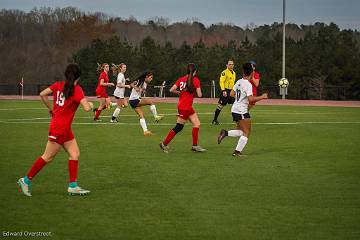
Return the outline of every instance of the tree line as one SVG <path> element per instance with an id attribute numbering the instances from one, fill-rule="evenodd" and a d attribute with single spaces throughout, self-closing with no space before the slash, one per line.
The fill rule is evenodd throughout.
<path id="1" fill-rule="evenodd" d="M 0 54 L 2 61 L 0 75 L 0 84 L 16 84 L 23 76 L 26 83 L 45 84 L 63 78 L 63 69 L 68 62 L 78 62 L 82 69 L 82 84 L 91 86 L 96 85 L 98 76 L 96 71 L 97 63 L 105 62 L 118 64 L 124 61 L 128 66 L 128 74 L 130 78 L 135 78 L 137 74 L 146 69 L 155 70 L 155 85 L 159 85 L 164 81 L 171 85 L 179 76 L 184 74 L 186 63 L 191 62 L 198 64 L 200 77 L 204 85 L 209 85 L 212 80 L 218 81 L 220 72 L 224 69 L 228 59 L 232 58 L 235 62 L 237 75 L 241 76 L 241 64 L 250 60 L 256 60 L 258 71 L 262 74 L 261 90 L 277 92 L 276 82 L 281 77 L 282 55 L 282 24 L 276 23 L 260 26 L 249 26 L 245 29 L 229 24 L 215 24 L 208 27 L 197 21 L 187 21 L 180 23 L 169 24 L 167 19 L 157 18 L 141 23 L 133 18 L 125 19 L 110 17 L 101 13 L 86 14 L 75 8 L 48 8 L 34 9 L 28 13 L 17 10 L 0 10 Z M 356 67 L 360 64 L 360 36 L 358 30 L 340 30 L 336 24 L 315 23 L 311 25 L 286 24 L 286 77 L 290 80 L 289 97 L 301 99 L 360 99 L 360 69 Z"/>

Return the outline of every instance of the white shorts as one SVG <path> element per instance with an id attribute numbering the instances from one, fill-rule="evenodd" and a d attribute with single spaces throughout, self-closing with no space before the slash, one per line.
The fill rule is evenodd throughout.
<path id="1" fill-rule="evenodd" d="M 124 88 L 120 89 L 117 88 L 114 92 L 113 95 L 118 98 L 124 98 L 124 94 L 125 90 Z"/>

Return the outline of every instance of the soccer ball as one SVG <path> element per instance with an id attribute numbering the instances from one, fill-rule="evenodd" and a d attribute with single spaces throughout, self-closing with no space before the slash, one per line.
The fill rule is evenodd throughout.
<path id="1" fill-rule="evenodd" d="M 278 82 L 279 87 L 284 88 L 288 87 L 289 86 L 289 82 L 287 78 L 281 78 Z"/>

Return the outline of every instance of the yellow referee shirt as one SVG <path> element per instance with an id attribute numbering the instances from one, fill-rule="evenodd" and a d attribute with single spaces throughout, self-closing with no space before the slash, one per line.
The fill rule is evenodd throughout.
<path id="1" fill-rule="evenodd" d="M 224 91 L 226 89 L 231 89 L 233 88 L 236 77 L 236 75 L 235 71 L 231 71 L 227 68 L 223 71 L 222 71 L 219 82 L 221 90 Z"/>

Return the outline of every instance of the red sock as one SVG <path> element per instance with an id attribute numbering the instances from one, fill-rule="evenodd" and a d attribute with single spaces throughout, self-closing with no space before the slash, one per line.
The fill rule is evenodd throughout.
<path id="1" fill-rule="evenodd" d="M 173 138 L 175 137 L 176 133 L 177 132 L 173 132 L 175 131 L 171 129 L 168 134 L 166 138 L 163 143 L 166 145 L 168 145 Z"/>
<path id="2" fill-rule="evenodd" d="M 76 182 L 77 178 L 78 170 L 78 160 L 69 160 L 68 163 L 69 175 L 70 179 L 69 182 Z"/>
<path id="3" fill-rule="evenodd" d="M 95 118 L 98 119 L 101 113 L 102 109 L 98 108 L 96 111 Z"/>
<path id="4" fill-rule="evenodd" d="M 195 126 L 192 130 L 192 136 L 193 142 L 193 146 L 197 146 L 198 142 L 198 136 L 199 128 L 195 128 Z"/>
<path id="5" fill-rule="evenodd" d="M 39 157 L 34 163 L 28 173 L 27 176 L 31 181 L 33 177 L 48 163 L 41 157 Z"/>

